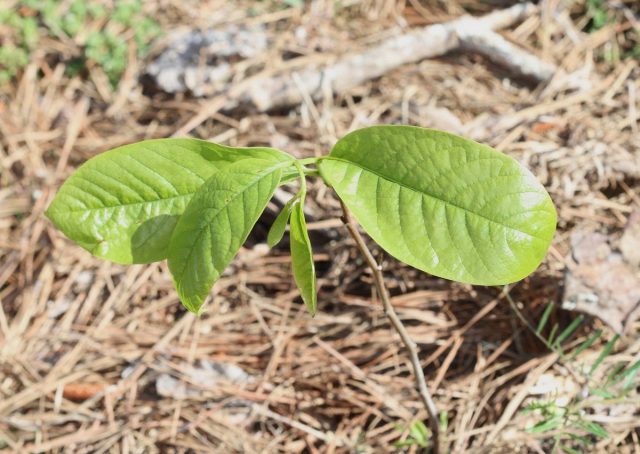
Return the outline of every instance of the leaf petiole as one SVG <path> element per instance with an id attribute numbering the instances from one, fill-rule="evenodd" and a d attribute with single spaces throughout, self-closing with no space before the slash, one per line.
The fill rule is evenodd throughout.
<path id="1" fill-rule="evenodd" d="M 297 160 L 297 162 L 303 165 L 307 165 L 312 164 L 310 165 L 315 165 L 322 160 L 325 159 L 325 155 L 321 157 L 313 157 L 305 158 Z"/>
<path id="2" fill-rule="evenodd" d="M 298 197 L 303 201 L 306 194 L 307 187 L 306 184 L 306 176 L 305 169 L 301 163 L 300 161 L 294 161 L 294 164 L 298 172 L 298 174 L 300 178 L 300 189 Z"/>
<path id="3" fill-rule="evenodd" d="M 320 175 L 319 169 L 312 169 L 304 166 L 303 159 L 294 163 L 295 168 L 289 168 L 284 171 L 280 183 L 282 185 L 290 183 L 302 175 L 315 177 Z M 300 163 L 303 171 L 301 175 L 301 173 L 298 167 L 295 163 Z M 317 157 L 312 159 L 318 159 Z"/>

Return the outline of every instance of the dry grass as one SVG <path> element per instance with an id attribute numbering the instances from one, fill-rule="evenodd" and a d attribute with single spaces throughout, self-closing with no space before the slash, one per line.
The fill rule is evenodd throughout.
<path id="1" fill-rule="evenodd" d="M 138 77 L 144 64 L 133 56 L 119 88 L 112 91 L 97 67 L 85 78 L 65 76 L 64 62 L 51 57 L 74 43 L 45 43 L 14 84 L 3 87 L 0 96 L 0 435 L 7 452 L 390 452 L 395 441 L 406 438 L 409 422 L 425 417 L 414 387 L 407 358 L 373 295 L 371 278 L 338 219 L 339 207 L 333 195 L 315 183 L 310 209 L 320 288 L 318 317 L 309 318 L 292 283 L 286 246 L 269 252 L 263 245 L 269 214 L 262 220 L 248 244 L 215 287 L 215 297 L 199 319 L 181 309 L 165 264 L 123 267 L 95 259 L 63 237 L 42 214 L 59 185 L 81 162 L 106 149 L 145 138 L 170 136 L 177 131 L 231 145 L 273 145 L 303 157 L 323 153 L 346 131 L 374 123 L 403 123 L 453 129 L 494 146 L 525 163 L 546 185 L 559 209 L 559 231 L 547 260 L 535 274 L 511 288 L 510 293 L 534 325 L 547 302 L 561 300 L 564 269 L 570 261 L 568 234 L 575 225 L 589 223 L 617 236 L 632 210 L 640 207 L 640 150 L 639 119 L 640 65 L 637 60 L 602 61 L 601 50 L 632 37 L 634 23 L 624 17 L 589 36 L 580 31 L 584 18 L 583 9 L 552 14 L 559 1 L 549 1 L 540 16 L 532 17 L 504 35 L 563 68 L 550 84 L 536 88 L 510 78 L 477 56 L 457 54 L 402 68 L 346 94 L 268 114 L 251 111 L 216 112 L 216 100 L 144 93 Z M 383 258 L 394 305 L 419 346 L 425 372 L 440 409 L 449 414 L 447 436 L 452 452 L 543 452 L 549 445 L 523 429 L 532 421 L 518 410 L 541 375 L 565 376 L 568 370 L 518 321 L 500 289 L 472 287 L 434 278 Z M 272 41 L 268 53 L 235 68 L 234 85 L 257 73 L 291 69 L 292 62 L 281 57 L 292 52 L 309 60 L 364 48 L 401 23 L 422 24 L 452 19 L 465 11 L 484 12 L 490 7 L 480 2 L 350 1 L 344 9 L 322 0 L 302 9 L 277 9 L 271 3 L 202 1 L 197 8 L 170 1 L 147 2 L 146 6 L 167 28 L 188 25 L 205 27 L 232 22 L 264 23 Z M 155 382 L 165 374 L 193 384 L 192 368 L 206 361 L 232 363 L 255 378 L 244 384 L 221 381 L 212 386 L 191 385 L 196 391 L 176 400 L 159 395 Z M 596 452 L 637 452 L 639 419 L 620 421 L 603 410 L 603 423 L 612 434 L 593 448 Z M 607 361 L 637 360 L 640 350 L 633 329 Z M 582 338 L 601 323 L 592 319 L 577 335 Z M 559 311 L 556 321 L 565 326 L 574 315 Z M 587 361 L 599 352 L 600 344 L 582 353 Z M 296 42 L 295 30 L 306 30 L 307 42 Z"/>

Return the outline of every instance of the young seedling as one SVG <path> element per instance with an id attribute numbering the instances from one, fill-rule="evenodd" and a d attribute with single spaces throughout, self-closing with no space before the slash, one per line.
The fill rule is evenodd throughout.
<path id="1" fill-rule="evenodd" d="M 409 352 L 421 396 L 429 417 L 433 451 L 438 453 L 438 413 L 428 391 L 415 346 L 392 308 L 379 266 L 365 244 L 355 222 L 390 255 L 425 272 L 450 280 L 479 285 L 501 285 L 518 281 L 535 270 L 544 257 L 555 232 L 556 214 L 551 198 L 535 177 L 515 160 L 487 146 L 445 132 L 408 126 L 375 126 L 352 132 L 337 142 L 328 156 L 298 160 L 286 153 L 272 148 L 233 148 L 194 139 L 149 140 L 107 151 L 87 161 L 63 184 L 46 214 L 65 235 L 96 256 L 122 264 L 149 263 L 167 259 L 180 300 L 188 310 L 199 314 L 213 284 L 235 256 L 278 186 L 300 179 L 300 191 L 284 206 L 267 237 L 271 247 L 281 239 L 289 222 L 293 274 L 303 300 L 312 315 L 316 312 L 316 280 L 310 242 L 303 212 L 307 177 L 317 176 L 334 189 L 342 204 L 345 224 L 372 271 L 379 296 L 392 323 Z"/>

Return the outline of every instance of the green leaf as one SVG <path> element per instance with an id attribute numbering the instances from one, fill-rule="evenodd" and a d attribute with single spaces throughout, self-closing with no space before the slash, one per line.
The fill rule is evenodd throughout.
<path id="1" fill-rule="evenodd" d="M 215 171 L 243 159 L 265 157 L 283 153 L 269 148 L 232 148 L 194 139 L 161 139 L 145 141 L 116 148 L 98 155 L 79 167 L 60 188 L 46 214 L 64 234 L 98 257 L 125 264 L 154 262 L 166 258 L 168 246 L 175 224 L 196 191 Z"/>
<path id="2" fill-rule="evenodd" d="M 301 200 L 296 202 L 292 209 L 290 223 L 290 243 L 293 273 L 295 281 L 300 291 L 301 296 L 311 314 L 315 316 L 317 304 L 316 277 L 312 251 L 303 211 L 303 197 Z"/>
<path id="3" fill-rule="evenodd" d="M 297 196 L 294 196 L 287 202 L 278 215 L 272 225 L 268 233 L 267 238 L 267 243 L 270 248 L 272 248 L 278 244 L 282 239 L 284 235 L 291 211 L 291 207 L 293 203 L 297 198 Z"/>
<path id="4" fill-rule="evenodd" d="M 578 425 L 583 429 L 588 432 L 597 437 L 605 439 L 609 437 L 608 432 L 599 424 L 595 422 L 589 421 L 581 421 Z"/>
<path id="5" fill-rule="evenodd" d="M 448 429 L 449 419 L 448 411 L 444 410 L 442 412 L 441 410 L 439 417 L 440 421 L 440 426 L 441 430 L 446 433 L 447 427 Z"/>
<path id="6" fill-rule="evenodd" d="M 368 234 L 393 256 L 419 269 L 440 277 L 472 284 L 495 285 L 510 283 L 522 279 L 534 270 L 544 257 L 555 231 L 556 213 L 549 195 L 530 172 L 513 159 L 487 146 L 444 132 L 408 126 L 376 126 L 353 132 L 337 142 L 328 157 L 319 162 L 320 174 L 332 186 Z"/>
<path id="7" fill-rule="evenodd" d="M 531 427 L 526 429 L 527 432 L 532 433 L 542 433 L 550 431 L 555 429 L 561 426 L 563 422 L 563 416 L 555 416 L 544 420 L 538 423 Z"/>
<path id="8" fill-rule="evenodd" d="M 270 159 L 252 159 L 239 161 L 212 175 L 196 193 L 178 222 L 171 239 L 168 257 L 168 261 L 180 299 L 186 308 L 197 313 L 208 294 L 213 283 L 217 280 L 246 239 L 278 185 L 283 168 L 291 164 L 291 157 L 282 153 L 274 153 Z"/>
<path id="9" fill-rule="evenodd" d="M 420 447 L 425 447 L 428 445 L 429 437 L 429 432 L 425 424 L 421 421 L 417 421 L 410 427 L 410 435 Z"/>

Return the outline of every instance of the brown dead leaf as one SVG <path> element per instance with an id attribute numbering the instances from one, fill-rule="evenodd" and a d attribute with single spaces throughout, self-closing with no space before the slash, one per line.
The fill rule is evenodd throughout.
<path id="1" fill-rule="evenodd" d="M 567 272 L 565 280 L 565 291 L 562 305 L 565 309 L 583 312 L 600 319 L 618 333 L 623 334 L 640 315 L 640 274 L 638 268 L 627 262 L 622 254 L 612 250 L 608 237 L 600 233 L 578 228 L 571 236 L 571 247 L 576 266 Z"/>

